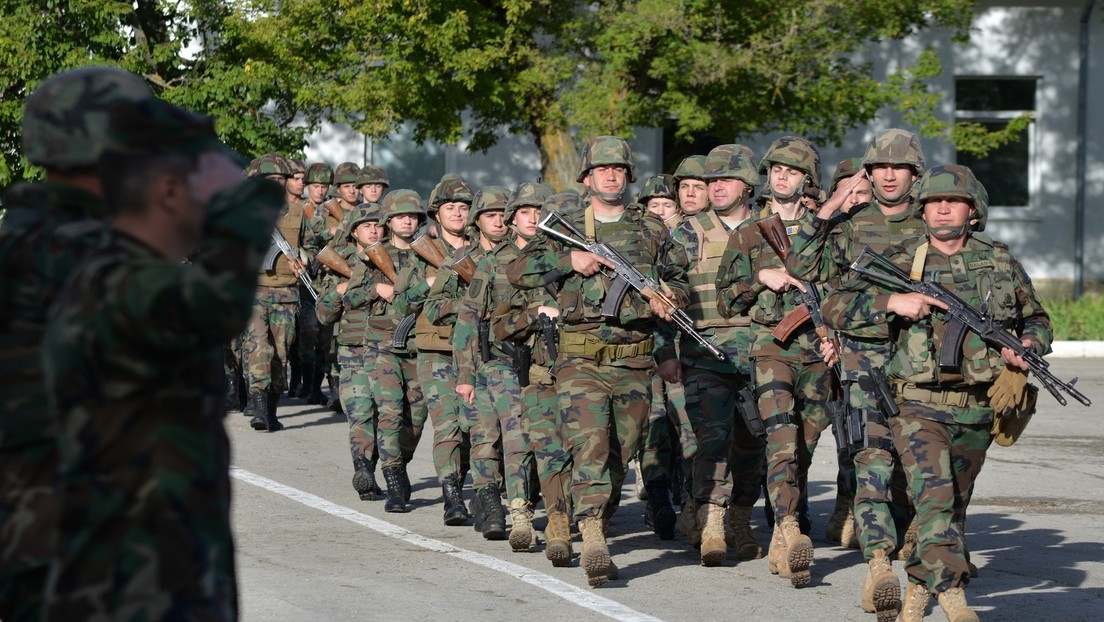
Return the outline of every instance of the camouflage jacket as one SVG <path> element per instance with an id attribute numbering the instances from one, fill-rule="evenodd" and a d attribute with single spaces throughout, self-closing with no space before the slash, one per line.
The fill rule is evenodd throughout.
<path id="1" fill-rule="evenodd" d="M 378 295 L 375 285 L 379 283 L 388 283 L 387 279 L 372 263 L 363 252 L 358 252 L 351 261 L 352 275 L 342 301 L 346 311 L 361 310 L 365 311 L 365 342 L 375 343 L 387 350 L 391 350 L 390 346 L 395 330 L 405 315 L 409 313 L 410 299 L 422 296 L 428 287 L 425 283 L 427 264 L 410 249 L 397 249 L 388 240 L 384 245 L 396 269 L 398 281 L 394 286 L 394 294 L 390 303 Z M 414 331 L 410 330 L 405 346 L 395 351 L 403 353 L 413 352 Z"/>
<path id="2" fill-rule="evenodd" d="M 507 239 L 488 252 L 477 264 L 472 281 L 465 290 L 459 304 L 455 325 L 453 340 L 459 384 L 475 385 L 475 373 L 482 363 L 478 332 L 480 322 L 489 322 L 493 310 L 498 304 L 507 302 L 515 288 L 506 280 L 505 267 L 522 253 L 513 239 Z M 501 341 L 489 336 L 490 353 L 493 359 L 502 361 L 508 357 L 501 347 Z"/>
<path id="3" fill-rule="evenodd" d="M 502 342 L 508 341 L 525 345 L 531 348 L 531 361 L 532 365 L 550 369 L 554 363 L 544 334 L 539 311 L 540 306 L 556 307 L 556 297 L 544 287 L 526 290 L 514 289 L 507 300 L 496 305 L 491 312 L 491 336 L 496 340 Z"/>
<path id="4" fill-rule="evenodd" d="M 104 219 L 107 209 L 100 198 L 76 187 L 48 182 L 15 184 L 4 193 L 3 201 L 6 211 L 0 231 L 0 405 L 4 414 L 0 421 L 0 447 L 12 447 L 32 443 L 55 442 L 56 422 L 50 417 L 43 377 L 41 351 L 47 311 L 82 258 L 104 241 L 107 229 Z"/>

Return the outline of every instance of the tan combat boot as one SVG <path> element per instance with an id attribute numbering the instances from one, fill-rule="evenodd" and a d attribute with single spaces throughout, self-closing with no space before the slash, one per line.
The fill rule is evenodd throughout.
<path id="1" fill-rule="evenodd" d="M 610 580 L 615 580 L 619 579 L 619 569 L 614 562 L 611 556 L 607 572 L 607 578 Z M 602 518 L 602 534 L 608 543 L 610 518 Z"/>
<path id="2" fill-rule="evenodd" d="M 918 535 L 918 526 L 916 518 L 914 516 L 908 527 L 904 537 L 904 541 L 897 553 L 897 559 L 901 561 L 908 561 L 916 547 Z"/>
<path id="3" fill-rule="evenodd" d="M 793 515 L 785 516 L 779 525 L 783 540 L 785 544 L 787 564 L 791 573 L 790 579 L 793 587 L 800 588 L 808 586 L 811 582 L 811 573 L 809 569 L 813 558 L 813 546 L 810 538 L 801 533 L 797 517 Z"/>
<path id="4" fill-rule="evenodd" d="M 530 503 L 525 499 L 512 499 L 509 504 L 509 509 L 512 523 L 509 540 L 513 552 L 529 552 L 531 547 L 536 544 L 536 533 L 532 526 L 532 511 Z"/>
<path id="5" fill-rule="evenodd" d="M 780 527 L 777 524 L 774 528 L 771 541 L 768 552 L 768 568 L 772 574 L 777 574 L 783 578 L 790 578 L 791 574 L 787 560 L 787 553 L 785 544 Z"/>
<path id="6" fill-rule="evenodd" d="M 546 543 L 545 554 L 554 567 L 569 567 L 573 555 L 570 528 L 570 520 L 565 511 L 552 509 L 548 513 L 548 522 L 545 532 L 545 539 Z"/>
<path id="7" fill-rule="evenodd" d="M 842 525 L 840 537 L 840 543 L 842 547 L 850 549 L 861 549 L 853 509 L 849 507 L 846 512 L 846 516 Z"/>
<path id="8" fill-rule="evenodd" d="M 905 596 L 900 614 L 897 618 L 898 622 L 923 622 L 925 614 L 931 595 L 926 586 L 909 581 L 907 587 Z"/>
<path id="9" fill-rule="evenodd" d="M 725 538 L 728 546 L 736 549 L 737 558 L 741 561 L 748 561 L 758 559 L 762 554 L 761 547 L 755 539 L 750 524 L 752 508 L 729 505 L 726 514 Z"/>
<path id="10" fill-rule="evenodd" d="M 712 567 L 722 565 L 727 558 L 727 546 L 725 540 L 724 526 L 725 522 L 725 507 L 711 503 L 705 503 L 700 506 L 697 514 L 698 522 L 702 527 L 701 535 L 702 539 L 700 548 L 701 562 L 703 566 Z"/>
<path id="11" fill-rule="evenodd" d="M 690 546 L 694 548 L 700 547 L 702 541 L 701 526 L 697 517 L 698 506 L 695 500 L 691 498 L 687 498 L 682 508 L 678 523 L 678 528 L 686 537 Z"/>
<path id="12" fill-rule="evenodd" d="M 949 622 L 979 622 L 979 617 L 967 604 L 963 587 L 954 587 L 938 594 L 937 599 Z"/>
<path id="13" fill-rule="evenodd" d="M 826 540 L 833 543 L 842 543 L 841 536 L 845 522 L 848 516 L 848 511 L 853 503 L 853 499 L 846 496 L 837 494 L 832 515 L 826 528 L 825 537 Z"/>
<path id="14" fill-rule="evenodd" d="M 892 569 L 891 561 L 886 555 L 885 550 L 875 550 L 872 558 L 868 563 L 868 572 L 863 582 L 861 595 L 862 609 L 868 613 L 876 613 L 878 622 L 892 622 L 896 619 L 901 603 L 900 584 Z"/>
<path id="15" fill-rule="evenodd" d="M 608 575 L 610 563 L 609 551 L 603 534 L 602 521 L 599 517 L 588 517 L 578 521 L 578 527 L 583 539 L 583 547 L 580 559 L 580 564 L 586 573 L 590 587 L 598 587 L 606 583 L 609 579 Z"/>

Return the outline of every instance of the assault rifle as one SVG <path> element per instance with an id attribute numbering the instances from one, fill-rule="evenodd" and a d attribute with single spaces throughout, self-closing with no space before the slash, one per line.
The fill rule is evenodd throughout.
<path id="1" fill-rule="evenodd" d="M 539 316 L 541 334 L 551 361 L 555 362 L 558 357 L 558 348 L 557 344 L 558 338 L 557 330 L 555 320 L 544 313 L 540 313 Z"/>
<path id="2" fill-rule="evenodd" d="M 267 251 L 262 264 L 265 269 L 271 271 L 275 269 L 276 259 L 278 253 L 283 254 L 289 262 L 289 265 L 294 267 L 298 259 L 290 244 L 279 229 L 273 229 L 271 237 L 274 245 Z M 318 300 L 318 293 L 313 287 L 310 278 L 304 270 L 296 270 L 297 277 L 306 288 L 314 300 Z"/>
<path id="3" fill-rule="evenodd" d="M 939 283 L 924 281 L 915 281 L 886 257 L 865 246 L 862 252 L 851 265 L 851 269 L 870 280 L 875 280 L 897 288 L 926 295 L 939 301 L 948 307 L 943 311 L 944 319 L 949 325 L 944 337 L 939 356 L 939 366 L 957 368 L 961 365 L 962 347 L 966 329 L 972 330 L 988 345 L 995 348 L 1009 348 L 1026 362 L 1029 369 L 1060 404 L 1067 405 L 1067 400 L 1060 394 L 1059 388 L 1084 405 L 1091 406 L 1089 398 L 1075 388 L 1076 378 L 1067 383 L 1060 380 L 1049 371 L 1049 363 L 1031 349 L 1023 346 L 1020 338 L 995 323 L 988 313 L 988 301 L 984 302 L 981 310 L 976 309 Z"/>
<path id="4" fill-rule="evenodd" d="M 316 261 L 320 263 L 338 274 L 348 279 L 352 274 L 351 268 L 345 259 L 339 254 L 328 244 L 316 255 Z"/>
<path id="5" fill-rule="evenodd" d="M 475 264 L 468 254 L 466 249 L 460 252 L 454 262 L 448 263 L 444 254 L 436 244 L 431 239 L 437 237 L 432 234 L 432 230 L 427 225 L 415 237 L 410 243 L 411 249 L 434 268 L 447 268 L 454 272 L 466 283 L 470 283 L 475 271 Z"/>
<path id="6" fill-rule="evenodd" d="M 719 360 L 725 360 L 725 355 L 714 344 L 695 330 L 693 320 L 666 295 L 661 290 L 660 284 L 640 271 L 614 248 L 605 243 L 587 242 L 584 235 L 568 221 L 555 212 L 550 212 L 538 223 L 538 228 L 564 243 L 592 253 L 613 264 L 614 277 L 603 304 L 602 313 L 604 317 L 617 317 L 622 301 L 630 286 L 648 300 L 655 299 L 670 310 L 671 321 L 680 330 L 692 337 L 708 350 Z M 551 226 L 552 220 L 564 227 L 571 235 L 562 233 Z"/>

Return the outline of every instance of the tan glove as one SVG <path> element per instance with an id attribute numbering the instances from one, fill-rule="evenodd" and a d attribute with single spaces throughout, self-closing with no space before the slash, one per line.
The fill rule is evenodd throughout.
<path id="1" fill-rule="evenodd" d="M 1013 409 L 1019 409 L 1025 404 L 1028 373 L 1017 368 L 1006 366 L 1004 370 L 997 378 L 987 392 L 990 402 L 995 414 L 1000 414 Z"/>
<path id="2" fill-rule="evenodd" d="M 1034 385 L 1028 384 L 1025 391 L 1025 398 L 1023 403 L 1018 405 L 1014 411 L 1001 414 L 995 414 L 991 430 L 996 444 L 1007 447 L 1015 443 L 1022 434 L 1035 411 L 1038 391 Z"/>

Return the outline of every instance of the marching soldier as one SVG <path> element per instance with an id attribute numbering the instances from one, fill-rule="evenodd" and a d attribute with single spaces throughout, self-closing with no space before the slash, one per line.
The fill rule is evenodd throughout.
<path id="1" fill-rule="evenodd" d="M 383 168 L 371 164 L 367 164 L 362 168 L 357 176 L 356 183 L 356 187 L 360 195 L 361 200 L 366 203 L 380 203 L 383 196 L 390 184 L 386 173 Z"/>
<path id="2" fill-rule="evenodd" d="M 680 209 L 684 215 L 691 215 L 705 209 L 709 204 L 708 185 L 704 177 L 707 155 L 693 155 L 683 159 L 673 175 L 678 196 Z"/>

